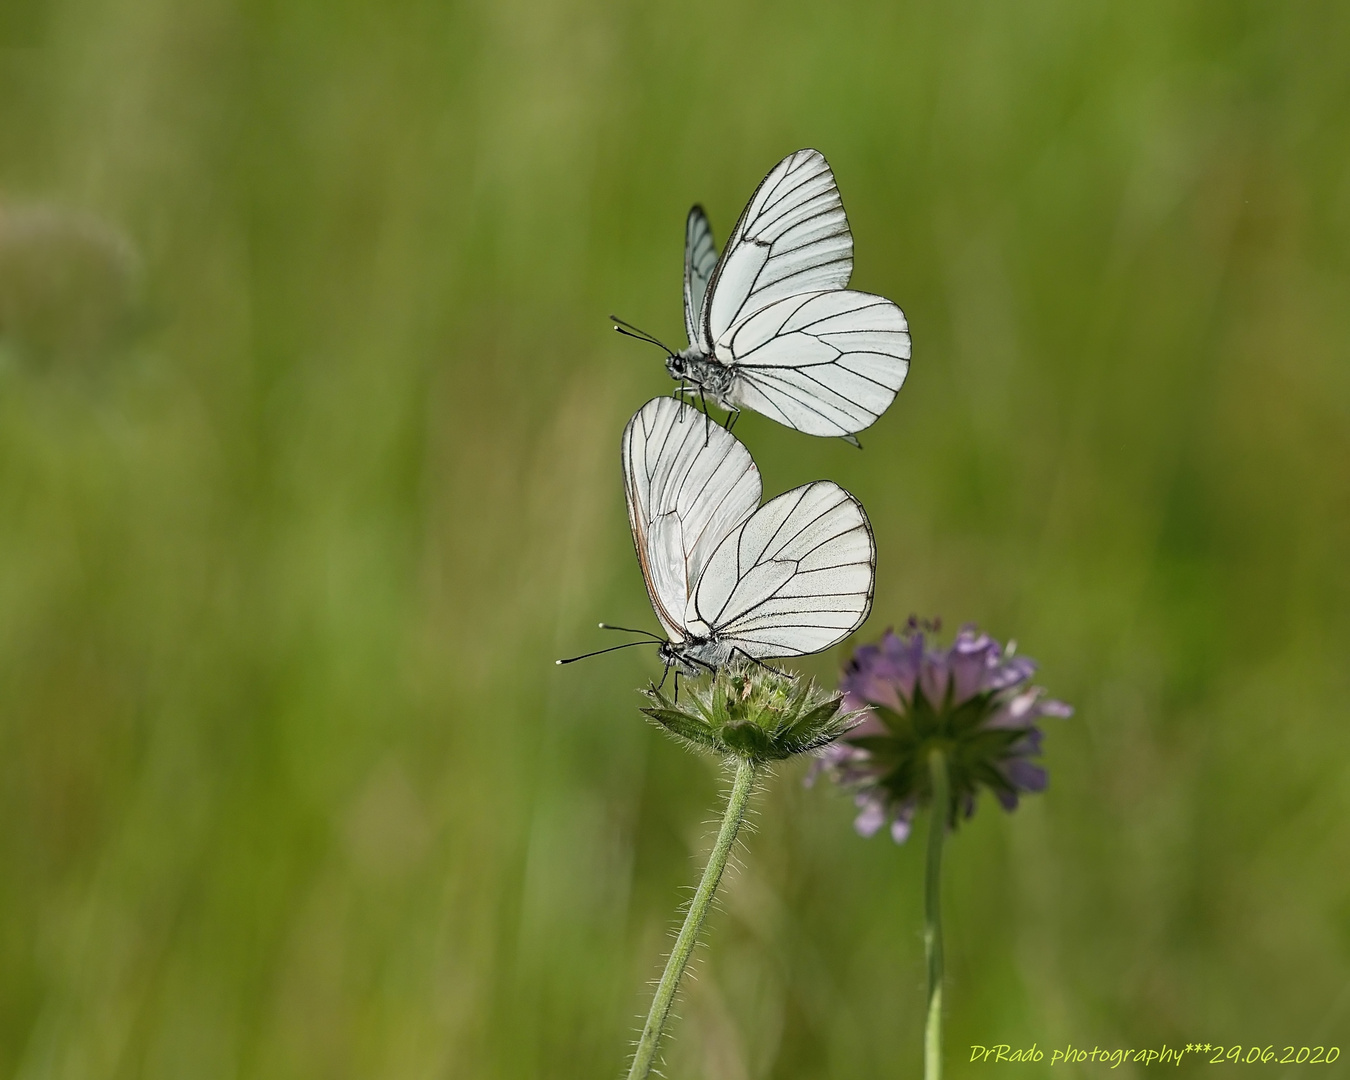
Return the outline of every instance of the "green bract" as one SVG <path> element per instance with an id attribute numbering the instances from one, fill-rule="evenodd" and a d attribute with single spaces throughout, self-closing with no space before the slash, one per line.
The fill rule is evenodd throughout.
<path id="1" fill-rule="evenodd" d="M 760 765 L 819 750 L 850 729 L 862 714 L 842 709 L 843 694 L 825 691 L 806 676 L 782 674 L 760 665 L 736 665 L 720 669 L 706 685 L 689 687 L 677 705 L 654 685 L 644 692 L 654 704 L 641 711 L 676 739 L 696 750 Z"/>

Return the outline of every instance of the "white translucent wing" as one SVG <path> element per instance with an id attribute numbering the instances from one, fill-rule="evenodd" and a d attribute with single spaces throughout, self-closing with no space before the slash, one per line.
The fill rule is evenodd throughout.
<path id="1" fill-rule="evenodd" d="M 737 324 L 718 341 L 718 351 L 731 357 L 736 376 L 726 397 L 734 404 L 754 410 L 810 435 L 847 436 L 869 426 L 888 408 L 907 375 L 912 347 L 905 317 L 899 307 L 883 297 L 844 289 L 782 299 Z"/>
<path id="2" fill-rule="evenodd" d="M 759 473 L 748 451 L 736 438 L 693 408 L 668 396 L 649 401 L 630 421 L 621 437 L 626 500 L 635 547 L 655 613 L 672 640 L 679 641 L 687 636 L 684 616 L 691 591 L 718 545 L 748 519 L 759 505 L 762 489 Z"/>
<path id="3" fill-rule="evenodd" d="M 782 494 L 756 511 L 739 531 L 727 537 L 716 550 L 698 582 L 685 619 L 692 624 L 696 619 L 708 625 L 725 643 L 755 658 L 803 655 L 821 651 L 837 643 L 862 624 L 870 610 L 874 583 L 875 545 L 869 523 L 859 501 L 831 481 L 818 481 Z"/>
<path id="4" fill-rule="evenodd" d="M 690 347 L 698 347 L 701 342 L 699 331 L 701 324 L 700 318 L 708 285 L 717 263 L 718 255 L 709 221 L 702 208 L 696 204 L 688 214 L 686 226 L 684 289 L 684 313 Z"/>
<path id="5" fill-rule="evenodd" d="M 702 318 L 702 344 L 705 352 L 735 324 L 774 302 L 793 295 L 845 287 L 852 272 L 852 239 L 834 177 L 823 155 L 806 148 L 784 158 L 760 184 L 739 219 L 714 272 Z"/>

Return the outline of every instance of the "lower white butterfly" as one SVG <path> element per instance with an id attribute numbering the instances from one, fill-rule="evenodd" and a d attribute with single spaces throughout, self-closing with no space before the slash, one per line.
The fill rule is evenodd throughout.
<path id="1" fill-rule="evenodd" d="M 663 664 L 688 676 L 722 668 L 737 657 L 753 661 L 822 652 L 861 626 L 870 611 L 874 585 L 875 545 L 868 519 L 859 501 L 830 480 L 803 485 L 760 505 L 762 481 L 748 450 L 730 433 L 707 422 L 697 409 L 667 396 L 649 401 L 630 421 L 621 438 L 625 491 L 634 544 L 653 607 L 667 637 L 658 650 Z"/>
<path id="2" fill-rule="evenodd" d="M 822 154 L 805 148 L 781 160 L 755 190 L 719 258 L 707 217 L 699 206 L 692 207 L 686 222 L 684 310 L 689 346 L 678 353 L 618 318 L 616 329 L 653 342 L 667 351 L 666 370 L 685 389 L 735 414 L 747 407 L 804 433 L 847 438 L 872 424 L 888 408 L 906 378 L 912 348 L 907 322 L 901 309 L 887 298 L 846 289 L 852 270 L 852 238 L 834 177 Z"/>

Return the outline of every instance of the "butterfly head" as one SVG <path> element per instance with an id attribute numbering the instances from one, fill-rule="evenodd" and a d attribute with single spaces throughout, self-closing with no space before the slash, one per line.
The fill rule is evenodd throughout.
<path id="1" fill-rule="evenodd" d="M 665 365 L 670 376 L 677 381 L 690 384 L 699 392 L 706 395 L 725 407 L 726 403 L 725 396 L 730 389 L 735 375 L 734 371 L 714 357 L 703 353 L 696 346 L 677 354 L 673 353 L 668 356 Z"/>
<path id="2" fill-rule="evenodd" d="M 696 678 L 706 670 L 694 662 L 687 654 L 690 642 L 667 642 L 660 645 L 658 651 L 658 658 L 668 668 L 674 668 L 678 673 L 688 678 Z"/>
<path id="3" fill-rule="evenodd" d="M 692 679 L 705 673 L 716 672 L 726 666 L 730 659 L 730 648 L 714 635 L 704 636 L 690 636 L 679 642 L 666 642 L 661 644 L 658 651 L 658 657 L 667 668 L 675 668 L 681 674 Z"/>

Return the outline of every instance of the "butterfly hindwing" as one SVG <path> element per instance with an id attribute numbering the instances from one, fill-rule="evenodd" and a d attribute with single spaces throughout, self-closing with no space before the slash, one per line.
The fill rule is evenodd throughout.
<path id="1" fill-rule="evenodd" d="M 733 648 L 755 658 L 812 654 L 830 647 L 861 625 L 870 611 L 874 583 L 875 545 L 867 517 L 858 501 L 832 481 L 817 481 L 779 496 L 757 510 L 738 531 L 724 539 L 708 563 L 691 598 L 685 621 L 699 620 Z"/>
<path id="2" fill-rule="evenodd" d="M 888 408 L 907 375 L 911 346 L 906 319 L 897 305 L 882 297 L 842 289 L 782 299 L 746 319 L 726 333 L 718 348 L 733 357 L 737 377 L 728 396 L 731 404 L 752 409 L 805 433 L 823 436 L 844 436 L 868 427 Z"/>

